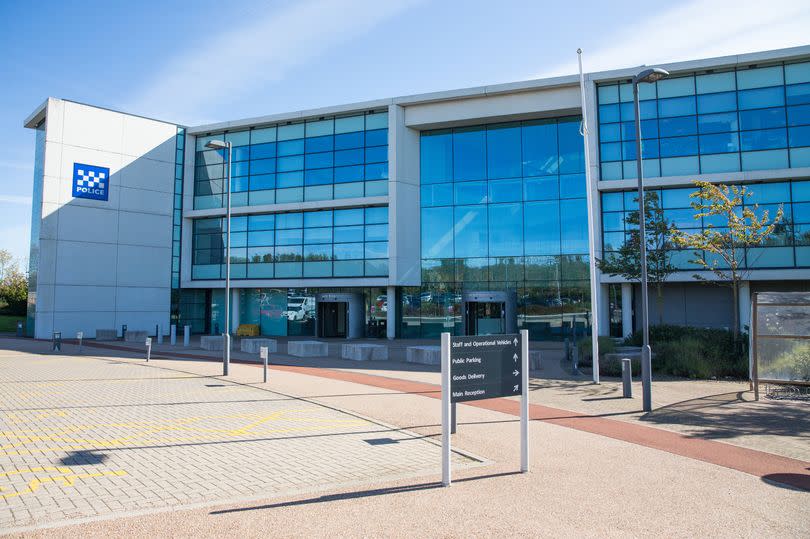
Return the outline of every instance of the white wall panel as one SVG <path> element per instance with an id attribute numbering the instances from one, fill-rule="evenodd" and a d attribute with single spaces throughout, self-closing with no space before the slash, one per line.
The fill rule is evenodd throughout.
<path id="1" fill-rule="evenodd" d="M 120 176 L 117 183 L 122 186 L 157 191 L 174 194 L 174 162 L 171 163 L 144 158 L 135 158 L 124 156 Z M 174 138 L 171 138 L 172 144 L 174 144 Z"/>
<path id="2" fill-rule="evenodd" d="M 161 193 L 155 191 L 122 187 L 120 190 L 120 201 L 119 206 L 122 211 L 132 211 L 142 213 L 146 213 L 166 215 L 171 215 L 173 208 L 173 194 Z"/>
<path id="3" fill-rule="evenodd" d="M 63 144 L 68 145 L 122 154 L 123 128 L 123 120 L 124 114 L 67 101 L 63 101 L 64 111 L 64 123 L 62 140 Z"/>
<path id="4" fill-rule="evenodd" d="M 138 312 L 143 311 L 149 311 L 168 312 L 170 305 L 170 288 L 129 287 L 119 286 L 116 290 L 116 307 L 118 311 Z"/>
<path id="5" fill-rule="evenodd" d="M 131 115 L 123 115 L 123 134 L 122 153 L 129 156 L 143 157 L 154 160 L 159 160 L 170 163 L 173 168 L 175 160 L 175 139 L 177 128 L 173 125 Z"/>
<path id="6" fill-rule="evenodd" d="M 123 211 L 119 213 L 120 218 L 117 238 L 117 242 L 122 245 L 140 245 L 158 247 L 165 247 L 171 243 L 172 221 L 170 216 L 128 212 Z"/>
<path id="7" fill-rule="evenodd" d="M 154 287 L 169 286 L 170 280 L 171 252 L 170 248 L 118 245 L 117 275 L 119 286 Z"/>
<path id="8" fill-rule="evenodd" d="M 113 243 L 107 244 L 99 243 L 64 241 L 58 241 L 56 264 L 56 274 L 55 285 L 95 285 L 108 286 L 115 285 L 115 274 L 117 246 Z"/>
<path id="9" fill-rule="evenodd" d="M 58 239 L 83 242 L 115 243 L 117 239 L 117 233 L 119 217 L 119 212 L 113 209 L 95 208 L 76 206 L 67 204 L 58 209 Z"/>
<path id="10" fill-rule="evenodd" d="M 116 304 L 115 300 L 116 290 L 114 286 L 67 286 L 63 285 L 56 287 L 55 292 L 54 311 L 59 312 L 104 311 L 114 311 Z"/>

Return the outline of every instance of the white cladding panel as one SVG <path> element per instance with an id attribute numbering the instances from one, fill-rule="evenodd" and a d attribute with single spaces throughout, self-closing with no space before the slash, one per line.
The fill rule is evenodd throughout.
<path id="1" fill-rule="evenodd" d="M 87 337 L 93 337 L 97 328 L 117 328 L 126 323 L 130 329 L 153 331 L 155 323 L 168 327 L 170 301 L 171 237 L 176 125 L 165 123 L 56 99 L 49 99 L 46 112 L 47 128 L 35 330 L 36 338 L 50 338 L 52 331 L 62 331 L 63 338 L 74 337 L 76 331 L 83 331 Z M 108 201 L 72 197 L 74 163 L 110 168 Z"/>

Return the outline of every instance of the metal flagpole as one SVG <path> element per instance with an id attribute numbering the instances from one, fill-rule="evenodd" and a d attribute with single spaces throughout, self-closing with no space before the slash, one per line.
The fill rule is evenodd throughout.
<path id="1" fill-rule="evenodd" d="M 582 65 L 582 50 L 577 48 L 579 70 L 581 97 L 582 121 L 580 133 L 583 137 L 584 147 L 586 191 L 586 197 L 588 221 L 589 259 L 591 304 L 592 344 L 592 351 L 593 383 L 600 383 L 599 368 L 598 341 L 598 308 L 597 293 L 599 285 L 596 279 L 596 256 L 594 223 L 595 225 L 595 206 L 593 202 L 587 121 L 586 91 Z"/>

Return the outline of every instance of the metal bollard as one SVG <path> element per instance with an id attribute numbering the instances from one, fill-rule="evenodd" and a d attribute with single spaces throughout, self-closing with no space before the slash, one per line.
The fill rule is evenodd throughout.
<path id="1" fill-rule="evenodd" d="M 77 332 L 78 350 L 79 355 L 80 354 L 82 353 L 82 348 L 83 334 L 82 330 Z"/>
<path id="2" fill-rule="evenodd" d="M 151 355 L 152 339 L 151 337 L 147 337 L 145 342 L 146 350 L 146 361 L 148 362 L 150 359 Z"/>
<path id="3" fill-rule="evenodd" d="M 60 351 L 61 353 L 61 332 L 53 332 L 52 341 L 52 351 Z"/>
<path id="4" fill-rule="evenodd" d="M 623 358 L 621 361 L 622 368 L 622 376 L 623 398 L 632 398 L 632 366 L 631 359 L 627 358 Z"/>
<path id="5" fill-rule="evenodd" d="M 176 333 L 177 327 L 175 324 L 171 324 L 170 327 L 170 343 L 172 346 L 176 345 L 176 338 L 177 334 Z"/>
<path id="6" fill-rule="evenodd" d="M 190 337 L 190 325 L 185 325 L 184 327 L 184 331 L 183 346 L 185 347 L 189 347 Z"/>
<path id="7" fill-rule="evenodd" d="M 564 338 L 564 345 L 565 361 L 569 361 L 571 360 L 570 349 L 570 342 L 568 338 Z"/>
<path id="8" fill-rule="evenodd" d="M 122 330 L 121 332 L 122 336 L 122 340 L 126 340 L 127 325 L 126 324 L 122 324 Z"/>
<path id="9" fill-rule="evenodd" d="M 23 337 L 23 323 L 22 321 L 18 321 L 16 327 L 16 336 L 19 337 Z"/>
<path id="10" fill-rule="evenodd" d="M 263 379 L 264 383 L 267 383 L 268 375 L 268 368 L 269 354 L 268 347 L 260 347 L 260 357 L 263 362 Z"/>
<path id="11" fill-rule="evenodd" d="M 158 325 L 157 328 L 157 344 L 163 344 L 163 340 L 162 325 Z"/>
<path id="12" fill-rule="evenodd" d="M 578 346 L 575 342 L 571 348 L 572 374 L 576 375 L 581 374 L 578 368 L 579 355 L 578 354 Z"/>

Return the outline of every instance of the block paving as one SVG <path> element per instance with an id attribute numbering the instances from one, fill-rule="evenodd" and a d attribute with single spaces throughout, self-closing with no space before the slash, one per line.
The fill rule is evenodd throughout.
<path id="1" fill-rule="evenodd" d="M 65 521 L 160 510 L 180 506 L 284 495 L 345 485 L 379 482 L 402 477 L 440 473 L 440 447 L 431 441 L 354 414 L 253 386 L 130 360 L 85 356 L 38 354 L 0 348 L 0 532 L 59 524 Z M 454 467 L 481 465 L 475 458 L 454 452 Z"/>

